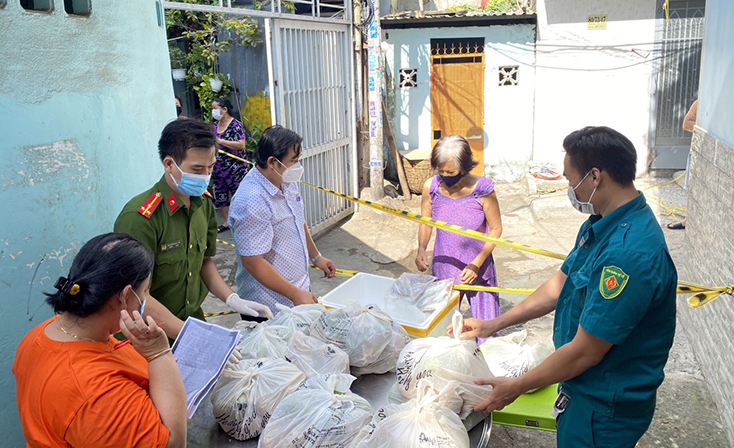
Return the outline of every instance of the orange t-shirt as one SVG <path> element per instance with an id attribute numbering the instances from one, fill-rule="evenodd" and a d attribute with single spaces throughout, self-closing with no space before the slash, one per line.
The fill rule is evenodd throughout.
<path id="1" fill-rule="evenodd" d="M 28 447 L 115 447 L 165 447 L 169 438 L 169 431 L 164 425 L 149 395 L 147 362 L 129 345 L 115 351 L 110 351 L 117 341 L 112 336 L 108 342 L 75 341 L 71 342 L 53 341 L 44 334 L 45 327 L 57 318 L 54 317 L 40 324 L 27 334 L 18 347 L 12 371 L 16 378 L 18 407 L 23 431 Z"/>

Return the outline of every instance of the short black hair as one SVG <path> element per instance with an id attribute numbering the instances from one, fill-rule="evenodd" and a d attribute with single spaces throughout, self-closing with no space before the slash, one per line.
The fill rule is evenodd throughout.
<path id="1" fill-rule="evenodd" d="M 79 286 L 77 294 L 60 290 L 53 293 L 44 293 L 47 297 L 46 302 L 51 305 L 56 313 L 67 312 L 78 317 L 86 317 L 99 311 L 114 295 L 120 293 L 128 284 L 137 289 L 151 273 L 155 262 L 153 254 L 141 243 L 130 235 L 119 233 L 106 233 L 93 238 L 84 245 L 73 260 L 67 277 L 69 282 Z"/>
<path id="2" fill-rule="evenodd" d="M 636 174 L 637 153 L 635 147 L 629 139 L 617 131 L 606 126 L 589 126 L 571 133 L 563 140 L 563 146 L 570 159 L 570 163 L 583 175 L 595 167 L 609 174 L 612 179 L 621 185 L 626 186 L 634 181 Z"/>
<path id="3" fill-rule="evenodd" d="M 293 148 L 297 157 L 300 156 L 302 149 L 302 138 L 296 132 L 279 125 L 275 125 L 266 129 L 262 134 L 257 146 L 255 153 L 256 164 L 262 168 L 267 167 L 267 161 L 270 156 L 274 157 L 282 162 L 284 157 L 288 154 L 289 149 Z"/>
<path id="4" fill-rule="evenodd" d="M 197 119 L 187 119 L 185 120 L 175 120 L 168 123 L 162 132 L 158 144 L 158 148 L 159 156 L 161 161 L 170 156 L 178 165 L 185 159 L 188 149 L 193 148 L 214 148 L 216 145 L 216 138 L 214 134 L 212 125 Z"/>

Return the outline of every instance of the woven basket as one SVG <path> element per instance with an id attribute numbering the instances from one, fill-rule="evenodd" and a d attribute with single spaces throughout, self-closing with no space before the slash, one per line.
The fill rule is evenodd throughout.
<path id="1" fill-rule="evenodd" d="M 410 160 L 401 155 L 410 192 L 413 194 L 421 195 L 424 183 L 433 175 L 433 171 L 431 167 L 430 160 L 426 159 L 422 160 Z"/>

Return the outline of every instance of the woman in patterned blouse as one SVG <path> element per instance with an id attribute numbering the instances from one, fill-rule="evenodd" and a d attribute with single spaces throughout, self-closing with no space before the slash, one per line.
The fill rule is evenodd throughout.
<path id="1" fill-rule="evenodd" d="M 216 122 L 213 126 L 219 149 L 241 158 L 246 158 L 245 149 L 247 137 L 244 127 L 237 118 L 238 114 L 234 109 L 231 102 L 226 98 L 217 98 L 212 103 L 212 116 Z M 216 208 L 221 209 L 224 219 L 224 224 L 218 227 L 218 233 L 228 230 L 227 222 L 230 203 L 231 199 L 248 170 L 248 164 L 223 154 L 217 152 L 217 161 L 212 176 L 212 180 L 214 187 L 214 204 Z"/>

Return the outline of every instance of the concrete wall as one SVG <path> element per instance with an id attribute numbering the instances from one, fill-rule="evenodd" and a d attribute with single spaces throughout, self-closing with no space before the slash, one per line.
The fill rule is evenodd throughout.
<path id="1" fill-rule="evenodd" d="M 82 244 L 91 237 L 111 230 L 114 218 L 128 198 L 155 183 L 162 171 L 156 152 L 157 139 L 163 126 L 175 116 L 165 29 L 158 22 L 157 2 L 150 0 L 92 0 L 92 13 L 90 17 L 67 16 L 62 0 L 54 0 L 56 10 L 51 13 L 29 12 L 22 9 L 18 0 L 9 0 L 0 11 L 0 29 L 4 30 L 0 45 L 0 191 L 4 212 L 0 224 L 0 391 L 0 446 L 24 446 L 15 400 L 15 385 L 11 367 L 17 345 L 29 330 L 53 314 L 44 301 L 43 291 L 50 291 L 59 275 L 67 273 L 71 260 Z"/>
<path id="2" fill-rule="evenodd" d="M 568 133 L 588 125 L 605 125 L 615 128 L 631 139 L 638 151 L 638 172 L 645 172 L 647 165 L 648 139 L 650 116 L 651 76 L 656 55 L 652 53 L 656 27 L 656 0 L 592 0 L 581 2 L 574 0 L 546 0 L 537 2 L 538 20 L 537 60 L 536 76 L 534 160 L 563 164 L 562 140 Z M 587 16 L 606 14 L 608 21 L 607 30 L 587 30 Z"/>
<path id="3" fill-rule="evenodd" d="M 697 118 L 697 124 L 708 133 L 734 147 L 734 91 L 731 87 L 731 78 L 734 73 L 734 27 L 727 25 L 734 16 L 734 2 L 723 0 L 707 0 L 706 22 L 699 93 L 699 102 Z"/>
<path id="4" fill-rule="evenodd" d="M 698 283 L 717 286 L 734 284 L 734 182 L 734 90 L 725 87 L 725 83 L 734 77 L 734 30 L 729 22 L 734 15 L 734 4 L 729 0 L 708 0 L 706 6 L 706 26 L 699 95 L 698 120 L 691 147 L 692 156 L 687 205 L 686 249 L 689 261 L 678 267 L 682 271 L 680 277 Z M 734 297 L 724 296 L 699 309 L 690 309 L 684 305 L 679 306 L 679 315 L 717 404 L 721 418 L 730 441 L 734 444 L 734 336 L 731 329 L 734 318 Z"/>
<path id="5" fill-rule="evenodd" d="M 386 61 L 386 82 L 387 96 L 391 101 L 391 122 L 399 149 L 432 149 L 431 127 L 430 38 L 484 37 L 485 41 L 484 142 L 485 175 L 503 181 L 515 180 L 523 176 L 532 153 L 533 98 L 535 83 L 533 42 L 535 38 L 535 27 L 530 25 L 475 27 L 404 29 L 383 29 L 383 49 Z M 498 66 L 520 65 L 519 82 L 517 86 L 499 87 Z M 400 68 L 417 68 L 418 86 L 413 88 L 399 88 L 399 72 Z"/>

